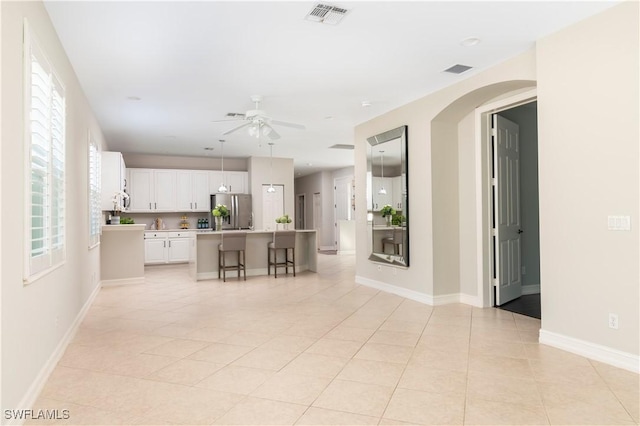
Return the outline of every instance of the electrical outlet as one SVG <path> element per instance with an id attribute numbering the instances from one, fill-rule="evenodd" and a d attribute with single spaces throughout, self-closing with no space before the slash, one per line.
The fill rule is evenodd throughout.
<path id="1" fill-rule="evenodd" d="M 55 327 L 58 328 L 59 326 L 59 317 L 60 316 L 56 315 L 55 320 Z"/>
<path id="2" fill-rule="evenodd" d="M 618 315 L 616 314 L 610 313 L 609 315 L 609 319 L 608 324 L 609 322 L 609 328 L 614 329 L 618 329 L 619 325 L 618 319 Z"/>

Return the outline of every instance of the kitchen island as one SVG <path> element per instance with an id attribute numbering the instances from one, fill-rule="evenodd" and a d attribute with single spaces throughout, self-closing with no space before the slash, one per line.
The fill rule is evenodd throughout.
<path id="1" fill-rule="evenodd" d="M 196 281 L 218 278 L 218 245 L 221 241 L 221 234 L 226 233 L 239 232 L 241 231 L 218 231 L 196 230 L 193 235 L 190 247 L 189 263 L 190 277 Z M 247 237 L 245 255 L 246 272 L 248 276 L 267 275 L 267 244 L 273 240 L 273 231 L 247 230 Z M 295 249 L 296 261 L 296 272 L 307 270 L 317 272 L 317 247 L 315 230 L 296 230 L 296 245 Z M 228 254 L 230 263 L 235 264 L 235 254 Z M 227 272 L 227 280 L 234 278 L 234 272 Z M 278 255 L 283 256 L 283 252 Z"/>
<path id="2" fill-rule="evenodd" d="M 145 225 L 141 224 L 128 224 L 126 225 L 106 225 L 102 226 L 102 231 L 100 252 L 101 258 L 101 274 L 100 278 L 102 286 L 133 284 L 145 283 L 144 274 L 144 233 Z"/>

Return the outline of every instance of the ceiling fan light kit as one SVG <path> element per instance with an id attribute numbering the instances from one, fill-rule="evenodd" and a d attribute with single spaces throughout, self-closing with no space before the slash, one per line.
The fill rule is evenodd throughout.
<path id="1" fill-rule="evenodd" d="M 250 100 L 255 103 L 255 108 L 247 111 L 245 114 L 235 113 L 227 113 L 227 117 L 233 117 L 233 120 L 218 120 L 220 121 L 242 121 L 245 122 L 224 132 L 223 135 L 228 135 L 246 127 L 249 136 L 259 138 L 263 136 L 269 137 L 272 141 L 281 138 L 272 125 L 288 127 L 302 130 L 306 129 L 304 125 L 271 119 L 264 110 L 260 109 L 260 104 L 263 98 L 259 95 L 253 95 Z"/>

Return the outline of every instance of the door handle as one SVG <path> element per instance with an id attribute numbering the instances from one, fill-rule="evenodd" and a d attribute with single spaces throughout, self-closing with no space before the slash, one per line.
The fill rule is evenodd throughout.
<path id="1" fill-rule="evenodd" d="M 521 229 L 519 229 L 518 232 L 518 234 L 522 234 L 524 231 Z"/>

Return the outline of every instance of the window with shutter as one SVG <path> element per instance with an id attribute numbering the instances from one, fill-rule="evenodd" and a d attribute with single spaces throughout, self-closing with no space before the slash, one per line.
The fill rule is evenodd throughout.
<path id="1" fill-rule="evenodd" d="M 65 96 L 64 89 L 37 43 L 25 21 L 24 41 L 25 95 L 26 133 L 25 138 L 27 149 L 26 156 L 27 174 L 26 181 L 28 186 L 26 191 L 27 233 L 28 248 L 25 275 L 27 281 L 32 280 L 48 270 L 62 263 L 65 258 L 65 221 L 66 217 L 65 182 Z"/>
<path id="2" fill-rule="evenodd" d="M 99 146 L 91 134 L 89 134 L 88 159 L 89 171 L 88 169 L 89 179 L 89 192 L 88 196 L 89 204 L 88 208 L 89 214 L 89 248 L 97 245 L 100 241 L 100 233 L 102 220 L 101 215 L 101 166 Z"/>

